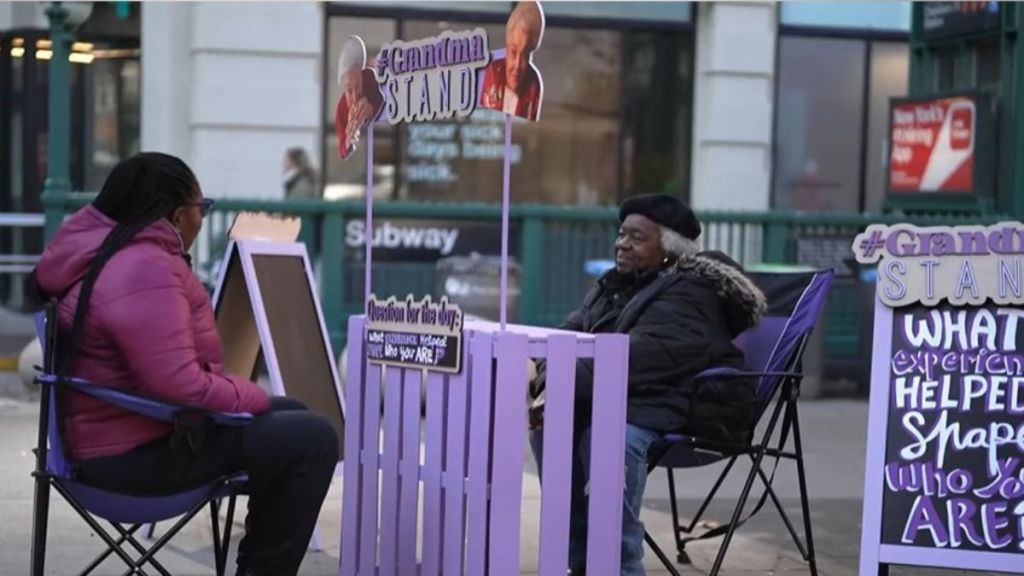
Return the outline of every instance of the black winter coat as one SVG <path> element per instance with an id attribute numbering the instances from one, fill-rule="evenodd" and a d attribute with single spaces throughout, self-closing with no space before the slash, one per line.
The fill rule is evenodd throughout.
<path id="1" fill-rule="evenodd" d="M 704 252 L 695 256 L 684 257 L 668 268 L 627 280 L 613 270 L 601 277 L 585 298 L 580 309 L 572 312 L 560 329 L 592 333 L 624 333 L 630 336 L 627 422 L 662 433 L 681 430 L 686 423 L 694 377 L 710 367 L 744 368 L 742 352 L 731 343 L 739 333 L 756 324 L 765 309 L 765 297 L 743 273 L 739 265 L 721 253 Z M 577 417 L 589 415 L 593 376 L 593 360 L 580 360 L 576 370 Z M 535 397 L 544 389 L 544 366 L 539 366 L 539 372 L 532 391 Z"/>

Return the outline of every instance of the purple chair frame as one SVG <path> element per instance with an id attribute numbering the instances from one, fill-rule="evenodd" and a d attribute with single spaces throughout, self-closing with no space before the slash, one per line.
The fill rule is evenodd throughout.
<path id="1" fill-rule="evenodd" d="M 454 375 L 366 363 L 363 352 L 365 316 L 350 317 L 346 402 L 348 417 L 346 424 L 340 572 L 341 576 L 435 576 L 442 574 L 517 576 L 521 573 L 520 536 L 527 401 L 527 358 L 547 358 L 548 380 L 544 434 L 543 487 L 540 520 L 539 575 L 564 576 L 568 565 L 569 508 L 576 359 L 594 358 L 594 419 L 606 424 L 593 430 L 593 443 L 604 448 L 592 454 L 589 493 L 588 563 L 594 576 L 615 576 L 619 574 L 623 485 L 628 337 L 624 335 L 589 335 L 510 325 L 503 332 L 497 324 L 468 321 L 464 328 L 462 373 Z M 421 458 L 421 377 L 426 379 L 425 452 Z M 423 514 L 418 514 L 421 483 Z M 422 556 L 416 553 L 422 535 Z"/>
<path id="2" fill-rule="evenodd" d="M 735 530 L 760 510 L 770 497 L 813 576 L 817 575 L 797 406 L 802 377 L 801 368 L 803 352 L 824 308 L 835 273 L 829 270 L 811 273 L 785 274 L 750 274 L 769 299 L 769 310 L 759 325 L 740 335 L 735 342 L 744 353 L 747 365 L 756 371 L 714 368 L 697 375 L 697 386 L 712 381 L 757 379 L 758 407 L 750 427 L 752 432 L 765 415 L 771 413 L 768 422 L 760 436 L 749 443 L 730 443 L 677 434 L 668 435 L 651 448 L 647 472 L 663 466 L 667 472 L 678 563 L 691 564 L 685 549 L 687 542 L 725 535 L 709 575 L 718 575 Z M 728 463 L 688 526 L 682 526 L 679 519 L 673 469 L 699 467 L 726 459 Z M 752 466 L 729 523 L 695 537 L 683 537 L 692 533 L 737 459 L 744 455 L 751 459 Z M 780 460 L 796 461 L 806 542 L 805 547 L 771 486 Z M 747 518 L 740 519 L 754 483 L 759 477 L 766 490 Z M 671 575 L 680 576 L 678 571 L 660 547 L 648 533 L 645 540 Z M 768 476 L 760 465 L 765 457 L 775 458 L 775 466 Z M 792 451 L 785 450 L 791 430 L 795 444 Z M 778 438 L 773 440 L 778 427 Z"/>
<path id="3" fill-rule="evenodd" d="M 121 391 L 76 378 L 58 378 L 55 373 L 57 342 L 56 302 L 51 302 L 46 309 L 35 316 L 37 333 L 42 344 L 44 365 L 34 381 L 41 387 L 39 424 L 36 456 L 31 575 L 44 575 L 50 487 L 54 488 L 102 539 L 109 546 L 81 572 L 80 576 L 88 575 L 113 552 L 129 567 L 124 574 L 147 574 L 142 568 L 148 564 L 163 576 L 171 575 L 153 556 L 201 510 L 209 504 L 211 510 L 216 573 L 221 576 L 225 573 L 236 496 L 245 489 L 248 477 L 243 473 L 226 476 L 194 489 L 166 496 L 144 497 L 116 493 L 83 484 L 75 479 L 72 462 L 67 457 L 63 436 L 59 396 L 68 392 L 82 393 L 157 420 L 172 422 L 183 412 L 200 413 L 222 426 L 239 426 L 248 424 L 253 416 L 246 413 L 216 413 L 193 407 L 174 404 Z M 134 536 L 141 526 L 178 516 L 182 517 L 156 542 L 147 549 Z M 227 497 L 228 501 L 227 515 L 222 538 L 219 523 L 219 499 Z M 117 534 L 117 539 L 100 525 L 97 518 L 108 521 Z M 124 547 L 127 543 L 140 557 L 133 560 Z"/>

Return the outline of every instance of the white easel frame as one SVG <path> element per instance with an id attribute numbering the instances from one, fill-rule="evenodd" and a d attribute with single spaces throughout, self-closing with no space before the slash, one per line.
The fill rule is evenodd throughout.
<path id="1" fill-rule="evenodd" d="M 277 242 L 261 240 L 239 240 L 231 239 L 226 249 L 212 301 L 215 310 L 220 301 L 232 257 L 237 253 L 245 281 L 247 293 L 259 336 L 264 359 L 271 382 L 272 393 L 276 396 L 287 396 L 286 390 L 259 285 L 253 260 L 253 256 L 284 256 L 301 258 L 314 305 L 324 348 L 343 421 L 346 417 L 343 391 L 341 387 L 335 358 L 333 354 L 312 268 L 305 245 L 301 242 Z M 318 527 L 314 531 L 310 548 L 315 551 L 323 550 Z M 342 477 L 344 453 L 335 466 L 333 477 Z"/>

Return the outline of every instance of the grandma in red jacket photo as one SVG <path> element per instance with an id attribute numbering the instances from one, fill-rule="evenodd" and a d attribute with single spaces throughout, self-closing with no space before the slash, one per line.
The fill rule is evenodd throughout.
<path id="1" fill-rule="evenodd" d="M 249 412 L 256 416 L 246 427 L 210 427 L 199 442 L 176 442 L 172 426 L 74 392 L 62 400 L 62 417 L 70 457 L 81 482 L 117 492 L 144 495 L 172 494 L 242 470 L 249 474 L 251 488 L 246 536 L 239 545 L 238 575 L 295 575 L 300 567 L 338 458 L 337 436 L 331 424 L 293 400 L 269 397 L 259 385 L 243 377 L 225 373 L 220 342 L 209 297 L 192 270 L 188 254 L 212 201 L 204 198 L 193 172 L 179 158 L 159 153 L 141 153 L 115 166 L 96 199 L 66 220 L 46 248 L 32 276 L 40 298 L 57 298 L 64 355 L 58 360 L 67 374 L 137 394 L 214 411 Z"/>
<path id="2" fill-rule="evenodd" d="M 506 28 L 506 41 L 505 56 L 494 60 L 485 68 L 480 100 L 481 107 L 497 110 L 532 121 L 539 119 L 543 93 L 541 75 L 532 60 L 534 51 L 539 48 L 544 28 L 544 16 L 540 5 L 534 1 L 523 1 L 518 3 L 510 15 Z"/>

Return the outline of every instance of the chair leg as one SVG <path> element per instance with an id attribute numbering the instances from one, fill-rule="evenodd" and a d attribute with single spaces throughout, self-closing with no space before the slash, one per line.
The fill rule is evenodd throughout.
<path id="1" fill-rule="evenodd" d="M 48 525 L 48 517 L 50 490 L 50 483 L 49 478 L 37 472 L 35 480 L 35 487 L 31 552 L 31 563 L 30 576 L 43 576 L 45 569 L 45 556 Z"/>
<path id="2" fill-rule="evenodd" d="M 729 527 L 725 534 L 709 576 L 716 576 L 720 570 L 729 545 L 734 534 L 756 477 L 765 453 L 765 449 L 769 445 L 783 407 L 777 403 L 768 424 L 757 448 L 752 470 L 748 475 L 729 524 Z"/>
<path id="3" fill-rule="evenodd" d="M 725 468 L 722 472 L 711 490 L 696 513 L 689 527 L 685 532 L 692 533 L 698 523 L 724 481 L 726 477 L 735 463 L 737 456 L 733 456 L 728 462 Z"/>
<path id="4" fill-rule="evenodd" d="M 83 571 L 79 573 L 79 576 L 87 576 L 106 559 L 114 551 L 109 546 L 105 551 L 97 556 Z M 122 544 L 128 541 L 131 535 L 137 530 L 139 525 L 135 525 L 126 531 L 118 524 L 111 522 L 111 526 L 121 535 L 117 540 L 116 544 L 120 548 Z M 145 550 L 132 538 L 132 544 L 141 555 Z"/>
<path id="5" fill-rule="evenodd" d="M 681 564 L 691 564 L 692 562 L 685 550 L 685 541 L 680 537 L 680 533 L 685 530 L 680 526 L 673 468 L 666 468 L 670 499 L 673 527 L 673 533 L 677 551 L 677 562 Z M 660 548 L 654 551 L 661 557 Z"/>
<path id="6" fill-rule="evenodd" d="M 806 560 L 808 559 L 808 554 L 785 510 L 772 487 L 771 480 L 767 477 L 762 469 L 759 467 L 755 470 L 764 484 L 766 492 L 770 497 L 799 551 L 802 557 Z"/>
<path id="7" fill-rule="evenodd" d="M 225 576 L 226 572 L 226 563 L 228 554 L 230 547 L 230 538 L 236 499 L 236 495 L 232 494 L 229 498 L 228 508 L 225 523 L 223 539 L 222 544 L 221 561 L 217 571 L 218 576 Z"/>
<path id="8" fill-rule="evenodd" d="M 134 567 L 125 572 L 122 576 L 131 576 L 134 570 L 142 571 L 139 567 L 150 561 L 157 552 L 165 545 L 201 510 L 206 506 L 205 502 L 196 505 L 181 517 L 167 532 L 134 563 Z"/>
<path id="9" fill-rule="evenodd" d="M 215 559 L 215 566 L 218 576 L 221 576 L 220 567 L 223 564 L 221 556 L 222 554 L 219 524 L 219 508 L 217 499 L 211 499 L 209 503 L 211 518 L 211 526 L 213 542 L 213 547 Z"/>
<path id="10" fill-rule="evenodd" d="M 142 526 L 139 524 L 132 525 L 127 531 L 118 523 L 110 522 L 114 529 L 122 535 L 118 542 L 126 542 L 134 548 L 139 555 L 147 553 L 147 549 L 139 542 L 135 539 L 133 535 Z M 154 567 L 163 576 L 172 576 L 155 557 L 148 559 L 148 563 Z"/>
<path id="11" fill-rule="evenodd" d="M 69 504 L 82 518 L 100 537 L 116 555 L 122 559 L 127 565 L 133 567 L 127 574 L 137 573 L 142 576 L 146 576 L 145 572 L 137 566 L 133 560 L 92 516 L 90 513 L 80 506 L 74 498 L 59 484 L 55 483 L 53 486 Z"/>
<path id="12" fill-rule="evenodd" d="M 147 529 L 146 538 L 152 540 L 154 536 L 156 525 L 158 523 L 154 522 L 150 524 L 149 524 Z"/>
<path id="13" fill-rule="evenodd" d="M 801 503 L 807 547 L 807 557 L 811 576 L 817 576 L 817 569 L 814 548 L 805 470 L 804 464 L 797 406 L 794 401 L 791 405 L 792 415 L 792 423 L 798 476 L 801 499 Z"/>
<path id="14" fill-rule="evenodd" d="M 645 531 L 644 537 L 646 542 L 654 552 L 668 572 L 673 576 L 681 576 L 680 572 L 675 567 L 665 554 L 661 548 L 647 532 Z"/>
<path id="15" fill-rule="evenodd" d="M 693 532 L 720 488 L 736 461 L 737 456 L 733 456 L 729 461 L 717 479 L 711 490 L 704 500 L 696 513 L 692 519 L 688 527 L 684 528 L 680 526 L 677 518 L 674 514 L 676 544 L 677 548 L 677 561 L 681 564 L 692 564 L 692 561 L 685 549 L 688 540 L 680 537 L 680 533 L 690 534 Z M 674 480 L 670 484 L 670 490 L 673 508 L 676 508 L 676 499 L 674 489 Z"/>

